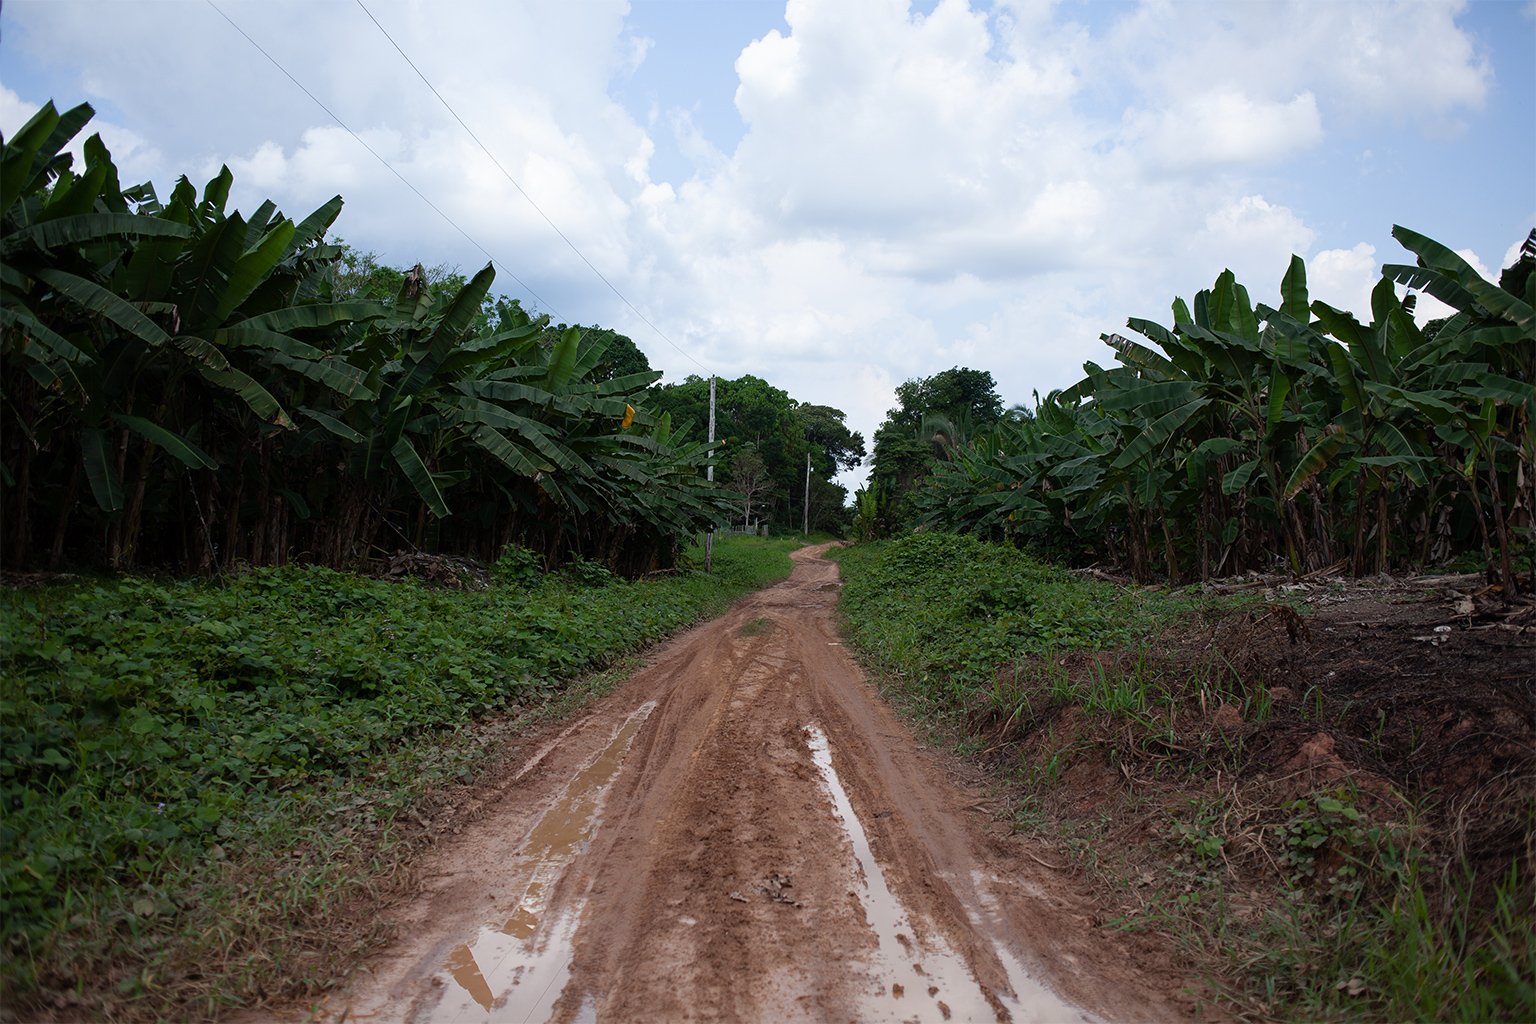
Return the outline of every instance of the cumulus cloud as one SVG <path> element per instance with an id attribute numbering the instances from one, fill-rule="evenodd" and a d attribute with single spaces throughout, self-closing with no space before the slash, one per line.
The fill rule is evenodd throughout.
<path id="1" fill-rule="evenodd" d="M 1530 232 L 1528 229 L 1518 237 L 1505 251 L 1500 263 L 1501 270 L 1511 266 L 1519 260 Z M 1530 218 L 1530 223 L 1536 223 L 1536 214 Z"/>
<path id="2" fill-rule="evenodd" d="M 1370 307 L 1370 295 L 1380 278 L 1380 262 L 1376 257 L 1376 248 L 1369 243 L 1361 242 L 1349 249 L 1331 249 L 1318 252 L 1308 261 L 1307 274 L 1309 292 L 1312 299 L 1322 301 L 1338 309 L 1354 311 L 1363 316 Z"/>
<path id="3" fill-rule="evenodd" d="M 1172 101 L 1214 92 L 1246 91 L 1265 99 L 1283 101 L 1307 91 L 1314 92 L 1325 115 L 1332 110 L 1349 117 L 1385 117 L 1401 122 L 1431 114 L 1448 117 L 1483 104 L 1492 80 L 1492 67 L 1455 20 L 1466 7 L 1464 0 L 1361 0 L 1345 4 L 1320 4 L 1303 0 L 1257 0 L 1215 8 L 1201 4 L 1143 3 L 1116 24 L 1110 40 L 1112 51 L 1137 60 L 1129 70 L 1146 96 Z"/>
<path id="4" fill-rule="evenodd" d="M 1316 100 L 1311 92 L 1301 93 L 1284 102 L 1258 99 L 1237 91 L 1216 91 L 1183 99 L 1156 113 L 1138 111 L 1129 116 L 1126 131 L 1128 143 L 1142 148 L 1150 162 L 1175 171 L 1207 170 L 1213 166 L 1268 163 L 1297 155 L 1321 142 L 1323 131 Z"/>
<path id="5" fill-rule="evenodd" d="M 1276 289 L 1293 253 L 1303 253 L 1309 250 L 1316 232 L 1288 207 L 1269 202 L 1261 195 L 1245 195 L 1217 206 L 1205 218 L 1200 230 L 1190 239 L 1189 266 L 1206 268 L 1207 274 L 1200 279 L 1204 287 L 1223 269 L 1230 269 L 1252 289 L 1263 289 L 1258 295 Z"/>

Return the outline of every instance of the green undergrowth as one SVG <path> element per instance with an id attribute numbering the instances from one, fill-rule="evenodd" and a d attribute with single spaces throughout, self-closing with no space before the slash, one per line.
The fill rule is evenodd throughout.
<path id="1" fill-rule="evenodd" d="M 1000 669 L 1027 657 L 1079 649 L 1112 649 L 1133 645 L 1183 607 L 1165 595 L 1089 580 L 1039 562 L 1014 548 L 988 544 L 971 537 L 941 533 L 918 533 L 898 540 L 856 545 L 833 553 L 842 564 L 844 583 L 840 605 L 850 640 L 872 668 L 934 714 L 944 716 L 964 715 L 995 686 Z"/>
<path id="2" fill-rule="evenodd" d="M 842 613 L 849 643 L 889 696 L 937 738 L 978 759 L 1004 784 L 1015 830 L 1053 845 L 1095 881 L 1110 908 L 1107 927 L 1151 934 L 1161 948 L 1176 952 L 1231 1014 L 1257 1020 L 1522 1020 L 1536 1018 L 1536 943 L 1532 942 L 1531 880 L 1502 859 L 1483 857 L 1480 877 L 1467 866 L 1466 813 L 1446 813 L 1429 793 L 1411 799 L 1378 777 L 1358 791 L 1349 775 L 1308 775 L 1290 760 L 1309 735 L 1347 735 L 1341 720 L 1350 700 L 1337 707 L 1317 687 L 1298 694 L 1294 677 L 1269 678 L 1256 658 L 1212 644 L 1217 621 L 1292 621 L 1293 610 L 1093 581 L 1035 561 L 1014 549 L 937 532 L 843 549 Z M 1536 802 L 1517 793 L 1496 805 L 1533 828 Z M 1489 790 L 1480 815 L 1490 817 L 1496 794 Z"/>
<path id="3" fill-rule="evenodd" d="M 1536 1005 L 1536 943 L 1532 943 L 1530 893 L 1513 864 L 1507 873 L 1479 881 L 1431 825 L 1424 805 L 1387 806 L 1347 784 L 1309 792 L 1306 796 L 1265 799 L 1263 792 L 1238 787 L 1162 804 L 1145 819 L 1162 826 L 1141 856 L 1118 850 L 1102 822 L 1073 827 L 1058 818 L 1053 826 L 1071 842 L 1091 844 L 1103 855 L 1094 870 L 1121 894 L 1126 911 L 1109 925 L 1172 938 L 1179 948 L 1222 970 L 1211 982 L 1230 1008 L 1251 1019 L 1319 1021 L 1527 1021 Z"/>
<path id="4" fill-rule="evenodd" d="M 437 786 L 467 780 L 500 736 L 611 682 L 601 670 L 788 573 L 795 539 L 720 538 L 712 577 L 691 568 L 642 582 L 623 581 L 590 564 L 544 575 L 526 553 L 513 551 L 492 569 L 487 589 L 436 589 L 412 580 L 390 582 L 316 568 L 257 569 L 225 580 L 82 579 L 0 592 L 0 846 L 0 917 L 4 917 L 0 1015 L 52 1011 L 71 1016 L 153 1019 L 214 1016 L 223 1008 L 325 984 L 349 954 L 345 941 L 370 942 L 367 929 L 345 928 L 329 917 L 398 864 L 390 849 L 425 812 L 420 801 Z"/>

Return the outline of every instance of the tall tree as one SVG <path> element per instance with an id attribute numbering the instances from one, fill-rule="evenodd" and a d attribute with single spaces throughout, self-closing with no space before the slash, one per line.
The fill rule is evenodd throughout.
<path id="1" fill-rule="evenodd" d="M 897 387 L 898 407 L 890 410 L 874 437 L 874 461 L 866 510 L 869 530 L 880 535 L 914 525 L 909 498 L 939 461 L 945 461 L 976 432 L 987 430 L 1002 419 L 1004 406 L 990 372 L 956 366 L 926 378 L 910 379 Z"/>
<path id="2" fill-rule="evenodd" d="M 847 428 L 843 411 L 829 406 L 802 404 L 795 411 L 801 421 L 804 435 L 814 450 L 819 448 L 824 458 L 824 465 L 818 468 L 829 475 L 845 470 L 852 470 L 862 463 L 866 453 L 862 435 Z"/>
<path id="3" fill-rule="evenodd" d="M 887 413 L 887 422 L 917 429 L 925 415 L 937 414 L 969 432 L 986 429 L 1003 417 L 1003 405 L 991 372 L 955 366 L 930 377 L 908 380 L 896 388 L 899 407 Z"/>
<path id="4" fill-rule="evenodd" d="M 778 529 L 799 528 L 806 495 L 805 465 L 808 454 L 812 463 L 811 503 L 814 511 L 820 507 L 819 527 L 839 532 L 845 519 L 841 507 L 847 493 L 831 481 L 838 472 L 858 466 L 866 455 L 863 436 L 847 428 L 844 411 L 828 406 L 801 403 L 759 377 L 748 375 L 732 380 L 717 380 L 716 435 L 724 441 L 727 461 L 736 450 L 749 447 L 764 468 L 766 484 L 753 493 L 753 512 Z M 709 406 L 709 381 L 693 374 L 680 383 L 655 388 L 645 397 L 648 408 L 670 414 L 678 424 L 692 423 L 700 430 L 707 421 Z"/>

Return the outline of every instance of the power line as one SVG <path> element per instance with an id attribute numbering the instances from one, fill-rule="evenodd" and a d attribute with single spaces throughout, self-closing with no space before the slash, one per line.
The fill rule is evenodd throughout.
<path id="1" fill-rule="evenodd" d="M 212 0 L 204 0 L 296 86 L 427 205 L 492 262 L 509 276 L 543 308 L 553 313 L 561 320 L 565 318 L 492 254 L 406 178 L 289 71 Z"/>
<path id="2" fill-rule="evenodd" d="M 691 361 L 707 374 L 712 373 L 707 366 L 675 343 L 625 296 L 586 256 L 522 187 L 460 116 L 382 25 L 361 0 L 356 0 L 357 4 L 451 115 L 469 135 L 503 175 L 555 232 L 606 286 L 659 337 L 681 355 Z"/>

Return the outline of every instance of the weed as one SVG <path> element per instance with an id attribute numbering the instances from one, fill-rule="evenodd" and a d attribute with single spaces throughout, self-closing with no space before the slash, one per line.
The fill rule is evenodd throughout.
<path id="1" fill-rule="evenodd" d="M 1219 830 L 1221 815 L 1218 808 L 1202 800 L 1193 799 L 1188 802 L 1193 812 L 1189 819 L 1176 818 L 1172 820 L 1171 833 L 1175 843 L 1182 851 L 1180 855 L 1181 859 L 1187 858 L 1203 866 L 1221 857 L 1226 840 Z"/>
<path id="2" fill-rule="evenodd" d="M 494 582 L 502 586 L 531 585 L 538 583 L 543 573 L 543 559 L 539 554 L 515 545 L 509 545 L 491 568 L 491 575 Z"/>
<path id="3" fill-rule="evenodd" d="M 1425 878 L 1425 858 L 1416 848 L 1397 846 L 1390 858 L 1385 893 L 1366 893 L 1358 886 L 1346 891 L 1342 900 L 1316 901 L 1299 892 L 1267 917 L 1268 933 L 1254 936 L 1251 954 L 1262 977 L 1270 1005 L 1291 1005 L 1294 1014 L 1313 1019 L 1451 1020 L 1474 1021 L 1529 1019 L 1536 1002 L 1536 945 L 1530 934 L 1528 910 L 1522 910 L 1519 880 L 1514 870 L 1495 887 L 1493 918 L 1481 921 L 1471 894 L 1471 875 Z M 1383 883 L 1383 878 L 1371 878 L 1372 889 Z"/>

